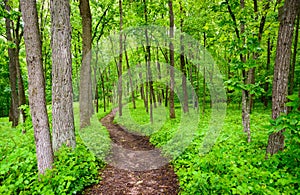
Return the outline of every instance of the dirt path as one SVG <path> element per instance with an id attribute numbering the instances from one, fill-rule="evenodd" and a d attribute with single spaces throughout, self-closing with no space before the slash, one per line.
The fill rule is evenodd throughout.
<path id="1" fill-rule="evenodd" d="M 102 173 L 102 180 L 100 183 L 93 186 L 85 191 L 85 194 L 91 194 L 89 195 L 100 194 L 106 195 L 117 194 L 128 194 L 130 195 L 151 194 L 155 195 L 160 194 L 168 194 L 173 195 L 178 193 L 179 186 L 177 178 L 171 166 L 167 163 L 167 159 L 161 157 L 159 150 L 156 150 L 153 145 L 150 144 L 148 138 L 127 132 L 123 128 L 116 124 L 112 124 L 116 111 L 114 110 L 100 121 L 109 130 L 111 138 L 113 142 L 112 147 L 111 154 L 108 158 L 109 164 Z"/>

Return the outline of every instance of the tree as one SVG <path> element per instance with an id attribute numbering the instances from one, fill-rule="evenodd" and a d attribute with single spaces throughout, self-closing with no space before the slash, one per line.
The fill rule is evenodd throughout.
<path id="1" fill-rule="evenodd" d="M 182 81 L 183 99 L 183 109 L 184 113 L 185 113 L 189 112 L 188 105 L 188 97 L 186 79 L 187 75 L 186 70 L 185 63 L 184 48 L 185 50 L 183 40 L 184 40 L 183 29 L 184 20 L 183 17 L 184 9 L 183 11 L 182 1 L 180 1 L 180 11 L 181 15 L 180 22 L 181 33 L 180 38 L 180 44 L 181 44 L 180 48 L 181 52 L 180 57 L 180 66 L 182 73 Z M 205 102 L 205 90 L 204 92 L 204 104 Z M 205 86 L 205 75 L 204 77 L 204 88 Z M 204 40 L 204 47 L 205 49 L 205 44 L 206 42 Z M 203 108 L 204 110 L 204 106 L 203 104 Z M 205 69 L 204 72 L 205 74 Z M 205 33 L 204 34 L 205 36 Z"/>
<path id="2" fill-rule="evenodd" d="M 151 49 L 148 32 L 148 31 L 147 27 L 145 30 L 146 46 L 145 54 L 146 70 L 147 70 L 146 77 L 146 95 L 148 95 L 148 91 L 149 91 L 149 95 L 150 111 L 150 120 L 152 124 L 153 122 L 153 102 L 155 105 L 155 99 L 153 86 L 152 73 L 150 66 L 151 64 Z M 143 0 L 144 10 L 144 16 L 146 25 L 148 25 L 148 17 L 147 4 L 146 0 Z"/>
<path id="3" fill-rule="evenodd" d="M 300 2 L 299 0 L 286 0 L 283 7 L 279 11 L 279 17 L 280 25 L 278 33 L 276 56 L 274 71 L 273 83 L 272 94 L 272 117 L 275 121 L 275 119 L 280 116 L 280 113 L 287 113 L 287 109 L 285 106 L 288 89 L 288 80 L 290 64 L 291 56 L 291 50 L 295 19 L 297 15 L 297 11 L 299 10 Z M 285 130 L 283 129 L 278 132 L 273 133 L 269 136 L 267 149 L 266 152 L 266 158 L 268 158 L 268 152 L 272 155 L 276 153 L 284 148 L 284 137 L 283 133 Z"/>
<path id="4" fill-rule="evenodd" d="M 40 174 L 45 174 L 46 169 L 52 169 L 53 157 L 53 153 L 51 144 L 49 123 L 48 118 L 46 106 L 45 91 L 45 84 L 44 75 L 42 63 L 42 52 L 39 29 L 38 28 L 38 21 L 36 5 L 36 0 L 28 0 L 26 1 L 20 1 L 23 20 L 24 22 L 24 38 L 26 50 L 26 58 L 28 70 L 28 81 L 29 101 L 34 131 L 36 148 L 36 152 L 38 165 L 38 170 Z"/>
<path id="5" fill-rule="evenodd" d="M 15 47 L 9 47 L 8 49 L 9 63 L 9 78 L 11 89 L 11 104 L 9 118 L 11 122 L 12 120 L 12 126 L 15 127 L 18 125 L 19 117 L 19 111 L 18 106 L 19 102 L 18 101 L 17 82 L 17 68 L 16 70 L 17 62 L 17 56 L 18 54 Z M 6 31 L 6 35 L 7 41 L 12 43 L 14 42 L 12 34 L 13 30 L 13 27 L 12 22 L 9 16 L 8 15 L 5 19 Z M 5 6 L 5 8 L 9 13 L 11 9 L 8 3 L 8 0 L 4 0 Z"/>
<path id="6" fill-rule="evenodd" d="M 91 60 L 92 38 L 92 18 L 90 9 L 89 0 L 80 0 L 80 13 L 82 20 L 82 61 L 80 73 L 80 91 L 79 95 L 80 95 L 79 99 L 80 105 L 80 129 L 90 125 L 90 119 L 93 113 L 92 98 L 92 94 L 91 71 Z"/>
<path id="7" fill-rule="evenodd" d="M 170 111 L 170 118 L 175 118 L 174 98 L 174 87 L 175 83 L 174 74 L 174 49 L 173 40 L 172 40 L 174 37 L 174 17 L 173 8 L 173 4 L 172 0 L 169 0 L 168 2 L 169 8 L 169 12 L 170 30 L 170 41 L 169 45 L 170 59 L 170 93 L 169 97 Z"/>
<path id="8" fill-rule="evenodd" d="M 64 144 L 70 147 L 75 147 L 76 143 L 74 129 L 73 101 L 72 78 L 72 69 L 71 46 L 71 36 L 70 13 L 70 5 L 68 0 L 50 0 L 51 18 L 51 29 L 52 39 L 51 43 L 52 53 L 52 130 L 52 138 L 53 148 L 55 152 L 57 150 Z"/>

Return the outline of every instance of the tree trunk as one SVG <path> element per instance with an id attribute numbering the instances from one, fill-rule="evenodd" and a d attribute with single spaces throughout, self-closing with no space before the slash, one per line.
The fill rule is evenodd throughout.
<path id="1" fill-rule="evenodd" d="M 92 38 L 92 18 L 90 9 L 89 0 L 80 0 L 79 9 L 80 7 L 80 13 L 82 20 L 82 62 L 80 72 L 79 104 L 80 104 L 80 129 L 90 125 L 90 119 L 93 113 L 92 93 L 91 68 L 91 60 Z"/>
<path id="2" fill-rule="evenodd" d="M 136 105 L 135 101 L 134 90 L 132 79 L 131 71 L 130 69 L 128 56 L 126 48 L 126 43 L 125 45 L 126 39 L 126 37 L 123 38 L 125 39 L 124 42 L 125 40 L 124 45 L 124 49 L 125 53 L 126 63 L 128 74 L 130 87 L 131 91 L 131 96 L 134 110 L 135 108 L 136 110 Z"/>
<path id="3" fill-rule="evenodd" d="M 267 52 L 267 57 L 266 72 L 266 78 L 269 74 L 270 70 L 271 54 L 272 48 L 272 44 L 269 36 L 268 40 L 268 44 L 267 42 L 268 47 Z M 269 83 L 267 82 L 266 81 L 264 87 L 265 95 L 263 97 L 263 102 L 266 109 L 268 105 L 268 98 L 267 94 L 269 89 Z"/>
<path id="4" fill-rule="evenodd" d="M 104 112 L 106 112 L 106 95 L 104 81 L 104 72 L 102 72 L 101 75 L 101 85 L 102 89 L 103 103 Z"/>
<path id="5" fill-rule="evenodd" d="M 173 40 L 172 40 L 174 37 L 174 21 L 173 4 L 173 0 L 169 0 L 168 2 L 169 8 L 169 12 L 170 30 L 170 41 L 169 45 L 170 55 L 170 92 L 169 96 L 170 114 L 170 118 L 175 118 L 174 98 L 174 87 L 175 83 L 174 74 L 174 49 Z"/>
<path id="6" fill-rule="evenodd" d="M 243 124 L 244 132 L 247 133 L 247 141 L 250 142 L 251 142 L 251 138 L 250 121 L 250 94 L 248 90 L 243 89 L 242 92 L 242 120 Z M 243 77 L 244 85 L 246 85 L 251 81 L 250 76 L 251 78 L 254 73 L 252 69 L 249 71 L 243 70 Z M 245 8 L 245 4 L 244 0 L 240 0 L 240 5 L 243 10 Z M 242 35 L 245 31 L 245 27 L 243 23 L 242 23 L 240 28 L 242 29 L 240 31 Z M 242 63 L 246 63 L 246 56 L 244 56 L 241 54 L 240 53 Z M 243 38 L 243 42 L 245 45 L 245 38 Z"/>
<path id="7" fill-rule="evenodd" d="M 22 13 L 24 24 L 24 38 L 26 50 L 26 59 L 28 70 L 28 82 L 29 102 L 31 113 L 35 139 L 38 170 L 40 174 L 45 174 L 46 169 L 52 169 L 53 157 L 53 153 L 51 144 L 49 123 L 47 114 L 44 83 L 45 82 L 44 77 L 42 62 L 42 51 L 39 31 L 38 26 L 38 21 L 36 5 L 36 0 L 28 0 L 26 1 L 20 1 Z"/>
<path id="8" fill-rule="evenodd" d="M 156 60 L 158 75 L 158 82 L 161 82 L 161 68 L 159 60 L 158 47 L 156 49 L 156 59 L 158 60 Z M 161 92 L 161 94 L 158 90 L 158 96 L 157 94 L 159 104 L 161 105 L 164 98 L 164 90 L 162 87 Z"/>
<path id="9" fill-rule="evenodd" d="M 181 15 L 180 22 L 181 33 L 180 38 L 180 66 L 182 74 L 182 81 L 183 99 L 183 109 L 184 113 L 185 113 L 189 112 L 188 103 L 188 95 L 187 91 L 186 76 L 187 78 L 185 63 L 185 49 L 183 41 L 184 40 L 183 29 L 183 22 L 184 24 L 183 15 L 184 10 L 183 12 L 182 2 L 180 0 L 180 12 L 182 16 Z"/>
<path id="10" fill-rule="evenodd" d="M 75 147 L 76 143 L 74 129 L 73 99 L 72 80 L 72 69 L 71 46 L 71 36 L 70 13 L 70 5 L 68 0 L 50 0 L 51 18 L 52 23 L 51 27 L 52 39 L 51 43 L 52 53 L 52 136 L 53 150 L 56 151 L 64 144 L 69 147 Z"/>
<path id="11" fill-rule="evenodd" d="M 122 60 L 123 44 L 122 37 L 123 19 L 123 13 L 122 4 L 122 0 L 119 0 L 119 7 L 120 21 L 119 26 L 120 24 L 120 29 L 119 46 L 119 55 L 118 72 L 118 80 L 119 78 L 118 87 L 118 95 L 119 115 L 121 118 L 122 114 Z"/>
<path id="12" fill-rule="evenodd" d="M 272 117 L 275 121 L 275 119 L 280 116 L 280 113 L 287 113 L 287 110 L 285 106 L 288 89 L 288 79 L 290 63 L 291 51 L 292 41 L 294 28 L 294 24 L 300 4 L 300 0 L 286 0 L 283 7 L 279 12 L 280 27 L 279 27 L 277 44 L 276 57 L 275 63 L 273 80 L 272 97 Z M 284 137 L 283 132 L 285 131 L 284 129 L 278 132 L 274 133 L 269 136 L 268 145 L 266 151 L 266 158 L 268 158 L 268 154 L 272 155 L 276 153 L 284 148 Z"/>
<path id="13" fill-rule="evenodd" d="M 8 48 L 9 64 L 9 78 L 11 89 L 11 105 L 10 112 L 9 116 L 10 116 L 9 120 L 12 121 L 12 127 L 16 127 L 18 125 L 19 117 L 19 112 L 18 105 L 19 105 L 17 89 L 17 68 L 16 70 L 17 64 L 17 56 L 18 54 L 16 48 L 10 48 L 12 47 Z M 14 27 L 13 26 L 9 16 L 5 18 L 6 29 L 6 33 L 7 41 L 14 42 L 11 32 L 12 32 Z M 9 5 L 7 0 L 4 1 L 5 5 L 5 8 L 9 13 L 11 9 Z"/>
<path id="14" fill-rule="evenodd" d="M 295 35 L 294 42 L 293 55 L 291 65 L 291 69 L 289 77 L 289 82 L 290 84 L 289 93 L 287 94 L 291 95 L 293 94 L 294 88 L 294 83 L 295 71 L 295 67 L 297 59 L 298 40 L 299 34 L 299 25 L 300 15 L 300 11 L 298 11 L 298 14 L 295 27 Z"/>
<path id="15" fill-rule="evenodd" d="M 15 35 L 16 53 L 16 70 L 18 82 L 17 84 L 18 88 L 18 94 L 19 98 L 18 107 L 22 106 L 27 104 L 26 99 L 25 93 L 24 84 L 22 76 L 22 72 L 20 66 L 19 51 L 20 53 L 20 44 L 23 34 L 23 30 L 22 28 L 20 33 L 20 29 L 21 27 L 20 20 L 20 15 L 17 20 L 17 23 L 15 31 Z M 20 113 L 22 117 L 22 122 L 24 123 L 26 119 L 26 115 L 25 110 L 20 108 Z"/>

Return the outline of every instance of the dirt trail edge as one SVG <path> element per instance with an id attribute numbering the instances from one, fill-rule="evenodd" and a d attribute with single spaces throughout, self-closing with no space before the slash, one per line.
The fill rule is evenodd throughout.
<path id="1" fill-rule="evenodd" d="M 113 194 L 128 194 L 130 195 L 151 194 L 155 195 L 160 194 L 167 194 L 174 195 L 178 193 L 179 189 L 179 185 L 176 174 L 175 174 L 171 165 L 167 163 L 167 160 L 160 156 L 159 150 L 157 150 L 149 143 L 149 139 L 146 137 L 130 133 L 117 124 L 113 124 L 113 119 L 118 109 L 114 109 L 113 111 L 101 120 L 101 122 L 108 130 L 113 143 L 112 145 L 111 154 L 108 158 L 109 163 L 103 171 L 101 175 L 101 182 L 85 190 L 85 194 L 93 195 L 98 194 L 108 195 Z M 151 169 L 147 168 L 147 167 L 151 167 Z"/>

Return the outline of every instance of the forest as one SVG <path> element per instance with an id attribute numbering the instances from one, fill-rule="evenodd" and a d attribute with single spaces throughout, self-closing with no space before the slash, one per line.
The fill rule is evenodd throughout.
<path id="1" fill-rule="evenodd" d="M 300 0 L 294 0 L 70 0 L 2 0 L 0 4 L 0 188 L 0 194 L 172 194 L 300 194 L 300 51 L 299 46 Z"/>

